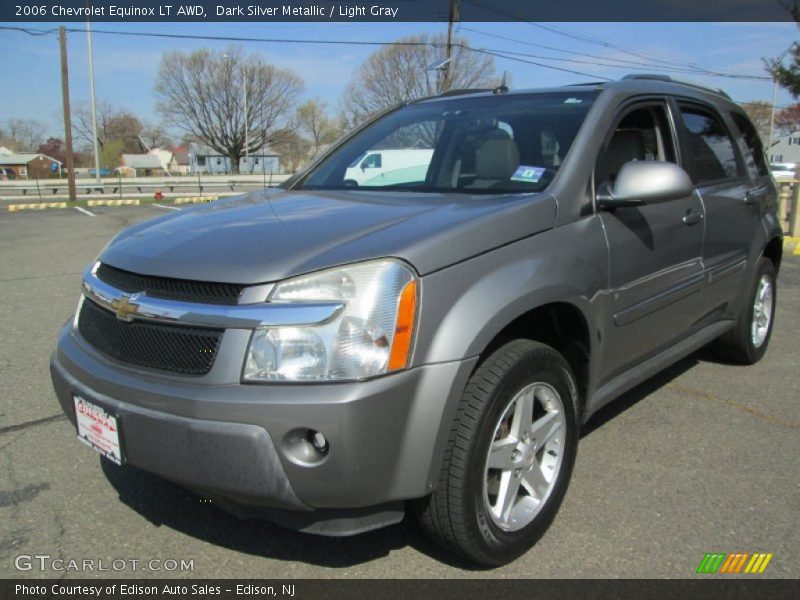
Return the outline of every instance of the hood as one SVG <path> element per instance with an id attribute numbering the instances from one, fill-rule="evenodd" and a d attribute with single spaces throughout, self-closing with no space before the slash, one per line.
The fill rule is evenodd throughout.
<path id="1" fill-rule="evenodd" d="M 417 193 L 264 190 L 203 205 L 198 205 L 138 224 L 120 233 L 101 254 L 100 260 L 112 266 L 141 274 L 194 280 L 248 284 L 270 282 L 328 267 L 369 259 L 393 256 L 407 260 L 422 275 L 552 227 L 555 220 L 556 205 L 554 197 L 544 194 L 481 196 Z"/>

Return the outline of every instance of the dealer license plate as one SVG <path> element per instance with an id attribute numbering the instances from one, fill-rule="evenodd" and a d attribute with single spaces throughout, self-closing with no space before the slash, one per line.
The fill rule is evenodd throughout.
<path id="1" fill-rule="evenodd" d="M 75 409 L 77 420 L 77 431 L 79 439 L 105 457 L 118 465 L 123 465 L 123 456 L 120 441 L 118 418 L 110 414 L 104 409 L 78 396 L 74 396 Z"/>

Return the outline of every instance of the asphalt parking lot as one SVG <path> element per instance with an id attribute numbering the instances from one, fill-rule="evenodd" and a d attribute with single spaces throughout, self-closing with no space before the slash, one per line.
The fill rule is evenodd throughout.
<path id="1" fill-rule="evenodd" d="M 763 577 L 800 578 L 800 256 L 786 256 L 779 280 L 777 322 L 768 354 L 760 364 L 747 368 L 721 364 L 704 351 L 692 356 L 616 401 L 592 420 L 583 435 L 571 487 L 555 523 L 535 548 L 511 565 L 495 570 L 473 570 L 434 547 L 410 520 L 386 529 L 347 539 L 321 538 L 292 532 L 266 522 L 242 522 L 174 485 L 134 470 L 101 465 L 99 457 L 77 441 L 72 426 L 62 417 L 50 384 L 48 362 L 59 328 L 75 311 L 82 269 L 120 228 L 171 209 L 148 206 L 125 206 L 88 211 L 62 210 L 0 214 L 0 492 L 0 578 L 62 576 L 62 572 L 17 571 L 14 559 L 20 555 L 45 555 L 66 559 L 140 560 L 192 560 L 194 570 L 182 572 L 126 569 L 101 575 L 129 577 L 397 578 L 503 577 L 594 578 L 691 577 L 706 552 L 769 552 L 775 555 Z M 93 574 L 68 572 L 67 578 Z"/>

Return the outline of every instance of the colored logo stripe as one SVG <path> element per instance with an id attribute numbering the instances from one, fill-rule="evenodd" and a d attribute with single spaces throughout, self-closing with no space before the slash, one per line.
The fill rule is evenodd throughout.
<path id="1" fill-rule="evenodd" d="M 731 553 L 727 558 L 719 571 L 721 573 L 739 573 L 744 566 L 747 559 L 750 555 L 749 553 Z"/>
<path id="2" fill-rule="evenodd" d="M 744 573 L 763 573 L 774 555 L 771 553 L 758 553 L 753 555 L 750 561 L 744 571 Z"/>
<path id="3" fill-rule="evenodd" d="M 752 554 L 743 552 L 729 554 L 723 553 L 706 553 L 696 571 L 697 573 L 708 574 L 738 574 L 742 573 L 749 574 L 760 574 L 764 572 L 774 555 L 771 553 L 756 553 Z"/>
<path id="4" fill-rule="evenodd" d="M 697 569 L 696 573 L 716 573 L 726 555 L 725 553 L 707 553 L 701 562 Z"/>

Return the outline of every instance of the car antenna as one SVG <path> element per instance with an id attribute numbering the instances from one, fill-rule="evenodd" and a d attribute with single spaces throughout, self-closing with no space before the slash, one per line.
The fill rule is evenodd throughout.
<path id="1" fill-rule="evenodd" d="M 507 71 L 504 70 L 502 80 L 500 85 L 493 89 L 493 94 L 505 94 L 510 90 L 506 84 L 507 75 Z"/>

